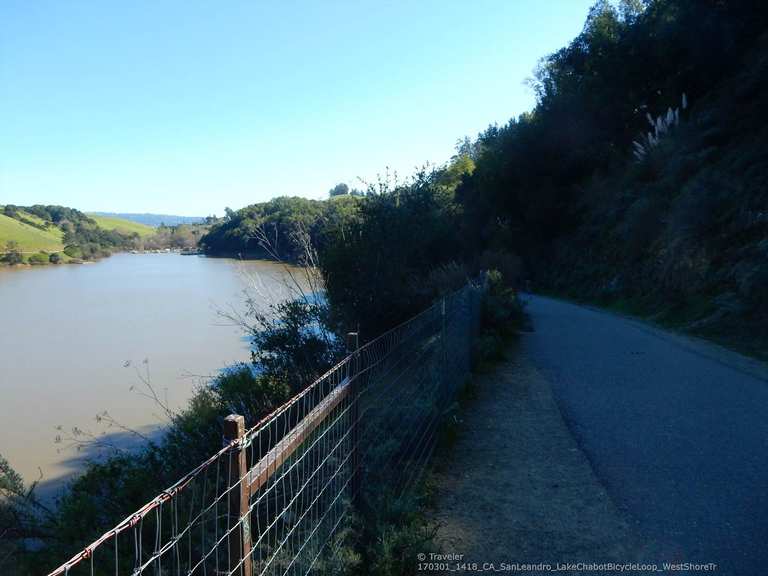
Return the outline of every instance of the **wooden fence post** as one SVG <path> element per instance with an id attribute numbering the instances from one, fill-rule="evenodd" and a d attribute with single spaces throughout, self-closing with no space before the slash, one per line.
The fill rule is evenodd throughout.
<path id="1" fill-rule="evenodd" d="M 229 573 L 245 576 L 252 576 L 251 537 L 250 533 L 249 500 L 250 493 L 248 480 L 245 476 L 247 472 L 247 466 L 246 451 L 240 446 L 231 454 L 229 476 L 230 480 L 229 503 L 230 516 L 228 523 L 230 529 L 239 524 L 239 529 L 232 530 L 229 537 Z M 226 442 L 230 443 L 235 440 L 240 440 L 244 437 L 245 425 L 243 416 L 234 414 L 226 417 L 224 423 L 224 437 Z M 240 570 L 233 572 L 241 562 Z"/>
<path id="2" fill-rule="evenodd" d="M 350 362 L 350 413 L 351 429 L 350 433 L 352 450 L 350 459 L 352 470 L 350 485 L 353 506 L 358 507 L 361 483 L 361 474 L 360 443 L 361 439 L 359 421 L 360 414 L 359 407 L 359 400 L 361 388 L 360 375 L 359 340 L 357 332 L 348 332 L 346 340 L 347 352 L 352 355 Z"/>

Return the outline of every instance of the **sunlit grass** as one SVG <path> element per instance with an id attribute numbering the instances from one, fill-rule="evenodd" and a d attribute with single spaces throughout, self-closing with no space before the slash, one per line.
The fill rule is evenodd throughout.
<path id="1" fill-rule="evenodd" d="M 37 252 L 41 251 L 56 252 L 63 250 L 62 234 L 61 230 L 53 226 L 44 231 L 4 215 L 0 214 L 0 252 L 5 250 L 5 246 L 8 241 L 17 241 L 22 252 Z M 28 217 L 29 220 L 36 221 L 35 217 L 24 213 L 24 217 Z"/>
<path id="2" fill-rule="evenodd" d="M 88 214 L 89 217 L 96 221 L 99 226 L 106 230 L 116 230 L 123 233 L 137 233 L 143 237 L 151 235 L 155 232 L 154 228 L 143 224 L 119 218 Z"/>

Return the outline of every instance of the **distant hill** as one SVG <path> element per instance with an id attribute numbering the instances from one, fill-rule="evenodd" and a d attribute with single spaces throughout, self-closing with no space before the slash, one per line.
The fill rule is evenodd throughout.
<path id="1" fill-rule="evenodd" d="M 122 219 L 153 227 L 157 227 L 163 224 L 169 226 L 173 226 L 181 224 L 194 224 L 203 222 L 206 218 L 202 217 L 181 216 L 164 214 L 136 213 L 121 213 L 99 212 L 94 212 L 90 215 L 109 217 Z"/>
<path id="2" fill-rule="evenodd" d="M 37 265 L 63 263 L 73 261 L 93 260 L 108 256 L 114 252 L 142 247 L 142 237 L 149 238 L 155 235 L 154 228 L 125 220 L 113 218 L 91 217 L 75 209 L 56 205 L 43 205 L 21 206 L 9 204 L 0 207 L 0 262 L 11 265 L 28 263 Z"/>
<path id="3" fill-rule="evenodd" d="M 152 226 L 130 220 L 126 218 L 111 216 L 106 216 L 95 213 L 87 215 L 97 223 L 100 228 L 107 230 L 116 230 L 123 233 L 128 234 L 135 232 L 141 237 L 152 235 L 155 231 Z"/>

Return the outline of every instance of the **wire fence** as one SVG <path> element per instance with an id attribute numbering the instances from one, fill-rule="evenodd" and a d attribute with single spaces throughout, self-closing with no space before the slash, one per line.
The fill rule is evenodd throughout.
<path id="1" fill-rule="evenodd" d="M 232 415 L 226 419 L 224 444 L 221 450 L 48 575 L 79 575 L 290 575 L 344 572 L 342 553 L 356 508 L 377 506 L 384 494 L 398 499 L 407 497 L 417 485 L 436 445 L 440 423 L 470 373 L 472 343 L 479 329 L 482 287 L 471 283 L 402 324 L 361 347 L 351 346 L 352 352 L 336 366 L 266 418 L 246 430 L 242 416 Z"/>

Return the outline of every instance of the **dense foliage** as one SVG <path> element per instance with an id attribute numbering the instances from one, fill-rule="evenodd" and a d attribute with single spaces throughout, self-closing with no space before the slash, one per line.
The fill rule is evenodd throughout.
<path id="1" fill-rule="evenodd" d="M 320 251 L 320 261 L 328 297 L 338 322 L 351 328 L 359 328 L 364 338 L 375 336 L 419 311 L 435 297 L 439 289 L 430 278 L 431 272 L 459 258 L 462 253 L 461 238 L 455 233 L 459 222 L 453 197 L 456 181 L 449 168 L 419 171 L 410 182 L 402 183 L 382 181 L 369 189 L 365 197 L 360 199 L 356 217 L 333 229 L 325 230 Z M 463 156 L 457 156 L 450 166 L 460 165 L 472 169 Z M 459 287 L 466 281 L 467 275 L 459 271 Z"/>
<path id="2" fill-rule="evenodd" d="M 475 170 L 456 191 L 464 212 L 464 237 L 473 243 L 472 249 L 504 249 L 518 252 L 524 259 L 527 272 L 539 287 L 646 313 L 691 330 L 729 337 L 759 353 L 768 340 L 766 308 L 757 295 L 766 292 L 765 246 L 768 241 L 768 221 L 765 217 L 768 135 L 766 64 L 768 60 L 767 13 L 764 4 L 750 0 L 656 0 L 595 3 L 581 34 L 566 47 L 541 61 L 533 84 L 539 98 L 535 109 L 501 127 L 491 127 L 478 138 Z"/>
<path id="3" fill-rule="evenodd" d="M 583 221 L 585 185 L 607 171 L 626 169 L 633 140 L 647 129 L 647 113 L 656 115 L 678 105 L 684 92 L 692 103 L 702 101 L 721 79 L 744 65 L 744 56 L 765 29 L 766 17 L 762 3 L 749 0 L 728 2 L 689 0 L 621 1 L 617 9 L 612 3 L 602 0 L 594 5 L 582 32 L 571 44 L 541 61 L 533 84 L 538 96 L 537 108 L 501 127 L 491 127 L 480 136 L 477 169 L 458 192 L 467 213 L 467 228 L 480 231 L 479 242 L 523 248 L 532 263 L 554 240 L 571 231 Z"/>
<path id="4" fill-rule="evenodd" d="M 206 253 L 214 255 L 239 255 L 243 257 L 265 258 L 276 257 L 290 261 L 296 261 L 304 251 L 294 240 L 295 235 L 299 229 L 314 230 L 321 218 L 325 207 L 324 202 L 297 197 L 279 197 L 264 203 L 251 205 L 235 212 L 228 210 L 224 219 L 213 226 L 209 232 L 201 238 L 201 246 Z M 269 249 L 264 243 L 269 243 Z"/>
<path id="5" fill-rule="evenodd" d="M 207 227 L 202 224 L 178 224 L 171 226 L 161 225 L 157 227 L 152 235 L 142 238 L 138 244 L 141 249 L 148 250 L 156 250 L 168 248 L 172 249 L 191 250 L 196 249 L 201 237 L 207 232 Z"/>
<path id="6" fill-rule="evenodd" d="M 306 239 L 316 252 L 333 318 L 329 322 L 341 329 L 360 329 L 365 337 L 372 337 L 420 310 L 445 288 L 459 288 L 466 280 L 468 272 L 456 262 L 464 256 L 464 244 L 456 232 L 460 224 L 460 213 L 454 198 L 456 188 L 464 174 L 472 171 L 471 145 L 463 143 L 445 167 L 422 169 L 404 183 L 382 178 L 363 193 L 337 185 L 328 199 L 323 201 L 282 197 L 229 213 L 225 220 L 214 225 L 200 241 L 206 253 L 283 259 L 292 262 L 305 263 Z"/>

